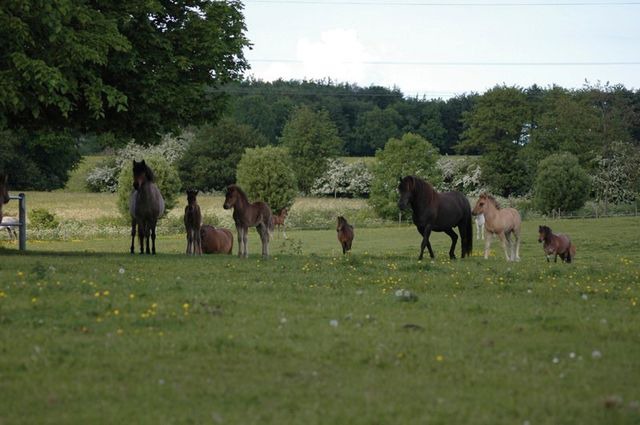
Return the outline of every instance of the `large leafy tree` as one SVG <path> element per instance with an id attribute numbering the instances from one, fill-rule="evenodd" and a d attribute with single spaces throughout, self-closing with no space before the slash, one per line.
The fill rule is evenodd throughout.
<path id="1" fill-rule="evenodd" d="M 303 105 L 295 110 L 284 128 L 281 142 L 283 146 L 287 147 L 292 157 L 297 178 L 298 188 L 305 193 L 309 192 L 315 180 L 327 170 L 327 161 L 341 153 L 342 143 L 335 125 L 330 119 L 328 114 L 325 110 L 314 111 L 309 107 Z"/>
<path id="2" fill-rule="evenodd" d="M 360 114 L 354 130 L 354 141 L 350 150 L 357 156 L 373 156 L 378 149 L 382 149 L 388 140 L 393 137 L 400 137 L 400 133 L 399 124 L 401 120 L 400 114 L 394 108 L 381 109 L 376 106 L 371 110 Z"/>
<path id="3" fill-rule="evenodd" d="M 31 131 L 71 131 L 81 133 L 112 133 L 127 138 L 133 137 L 140 142 L 154 141 L 162 133 L 174 130 L 182 124 L 199 122 L 216 116 L 220 111 L 220 97 L 213 88 L 238 78 L 247 66 L 241 50 L 248 45 L 240 1 L 174 0 L 85 1 L 81 0 L 7 0 L 2 2 L 0 11 L 0 127 Z"/>
<path id="4" fill-rule="evenodd" d="M 539 164 L 535 180 L 534 193 L 534 199 L 537 206 L 543 213 L 558 213 L 575 211 L 583 206 L 589 195 L 590 179 L 586 172 L 580 165 L 577 157 L 569 153 L 551 154 Z"/>

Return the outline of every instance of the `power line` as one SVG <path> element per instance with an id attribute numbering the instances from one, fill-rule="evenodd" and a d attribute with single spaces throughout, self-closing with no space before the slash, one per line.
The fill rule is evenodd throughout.
<path id="1" fill-rule="evenodd" d="M 352 64 L 371 65 L 400 66 L 474 66 L 548 66 L 636 66 L 640 65 L 640 61 L 604 61 L 598 62 L 594 61 L 588 62 L 575 62 L 571 61 L 561 62 L 475 62 L 459 61 L 461 62 L 449 61 L 341 61 L 338 63 L 348 65 Z M 269 59 L 258 58 L 247 60 L 251 63 L 278 63 L 301 64 L 306 61 L 295 59 Z"/>
<path id="2" fill-rule="evenodd" d="M 639 6 L 640 2 L 622 2 L 618 1 L 612 2 L 578 2 L 574 3 L 564 2 L 520 2 L 500 3 L 496 2 L 486 3 L 471 3 L 467 2 L 447 3 L 400 1 L 399 2 L 358 0 L 336 1 L 306 0 L 244 0 L 248 4 L 254 3 L 275 4 L 315 5 L 336 6 L 344 5 L 391 6 L 409 6 L 432 7 L 571 7 L 575 6 L 579 7 L 598 6 Z"/>

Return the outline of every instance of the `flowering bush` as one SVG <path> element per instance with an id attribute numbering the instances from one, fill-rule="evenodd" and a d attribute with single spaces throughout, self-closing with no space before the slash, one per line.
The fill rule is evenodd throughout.
<path id="1" fill-rule="evenodd" d="M 442 174 L 442 182 L 437 189 L 442 190 L 457 190 L 468 195 L 477 195 L 486 190 L 485 189 L 481 179 L 482 177 L 481 168 L 477 160 L 470 158 L 466 158 L 443 156 L 437 161 L 437 165 Z"/>
<path id="2" fill-rule="evenodd" d="M 314 183 L 310 193 L 316 196 L 353 197 L 365 197 L 369 195 L 371 184 L 372 174 L 367 167 L 362 161 L 350 164 L 338 159 L 329 161 L 328 170 L 319 178 Z"/>
<path id="3" fill-rule="evenodd" d="M 108 158 L 90 171 L 86 179 L 86 183 L 89 190 L 95 192 L 117 192 L 120 172 L 125 167 L 130 166 L 132 159 L 138 160 L 149 157 L 162 157 L 172 166 L 181 158 L 191 141 L 192 137 L 190 133 L 186 133 L 178 137 L 174 137 L 166 135 L 163 137 L 160 144 L 151 146 L 143 146 L 130 142 L 124 147 L 118 150 L 114 156 Z"/>

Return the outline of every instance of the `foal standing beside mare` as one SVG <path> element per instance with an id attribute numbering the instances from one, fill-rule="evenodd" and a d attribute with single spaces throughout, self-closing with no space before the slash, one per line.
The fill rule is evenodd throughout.
<path id="1" fill-rule="evenodd" d="M 353 226 L 349 224 L 343 216 L 339 216 L 337 219 L 337 237 L 342 247 L 343 253 L 344 254 L 351 250 L 352 242 L 354 238 L 354 231 Z"/>
<path id="2" fill-rule="evenodd" d="M 198 192 L 197 190 L 187 190 L 187 200 L 188 204 L 185 208 L 184 218 L 184 222 L 187 235 L 187 242 L 186 255 L 201 255 L 202 253 L 201 235 L 200 231 L 202 222 L 202 218 L 201 211 L 196 199 Z"/>
<path id="3" fill-rule="evenodd" d="M 238 185 L 232 184 L 227 187 L 225 201 L 223 205 L 224 209 L 234 209 L 233 216 L 237 231 L 238 245 L 238 257 L 248 257 L 247 236 L 249 227 L 255 226 L 260 236 L 262 244 L 262 256 L 267 259 L 269 255 L 268 248 L 270 234 L 273 230 L 273 222 L 271 208 L 264 202 L 260 202 L 250 203 L 247 196 Z"/>
<path id="4" fill-rule="evenodd" d="M 401 210 L 411 206 L 413 217 L 413 221 L 423 238 L 420 251 L 419 260 L 423 258 L 424 249 L 427 248 L 432 259 L 434 255 L 429 239 L 432 231 L 446 233 L 452 240 L 449 255 L 451 259 L 455 259 L 455 248 L 458 236 L 452 228 L 457 226 L 461 237 L 461 258 L 471 255 L 473 241 L 471 211 L 470 205 L 466 197 L 461 193 L 456 191 L 439 193 L 427 182 L 417 176 L 406 176 L 401 181 L 398 188 L 400 195 L 398 205 Z"/>
<path id="5" fill-rule="evenodd" d="M 140 249 L 140 255 L 145 252 L 144 242 L 146 242 L 146 254 L 155 254 L 156 225 L 159 218 L 164 212 L 165 205 L 164 200 L 158 188 L 154 182 L 155 177 L 152 171 L 146 164 L 144 160 L 137 162 L 133 159 L 133 183 L 134 191 L 131 192 L 129 205 L 132 218 L 132 229 L 131 233 L 132 239 L 130 253 L 134 253 L 135 230 L 137 224 Z M 150 251 L 149 238 L 152 242 L 152 248 Z"/>
<path id="6" fill-rule="evenodd" d="M 8 175 L 4 174 L 0 174 L 0 222 L 2 222 L 3 214 L 3 205 L 8 203 L 10 199 L 8 191 Z"/>
<path id="7" fill-rule="evenodd" d="M 493 233 L 497 234 L 502 243 L 505 253 L 507 261 L 520 261 L 519 252 L 521 224 L 521 218 L 519 212 L 513 208 L 501 208 L 493 196 L 483 193 L 480 196 L 473 209 L 473 215 L 483 214 L 485 218 L 485 241 L 484 258 L 488 259 L 489 250 Z M 511 234 L 514 234 L 515 242 L 511 242 Z"/>
<path id="8" fill-rule="evenodd" d="M 569 237 L 569 236 L 562 234 L 554 234 L 549 226 L 539 226 L 539 233 L 538 242 L 543 243 L 543 249 L 546 255 L 547 261 L 548 263 L 552 254 L 554 257 L 554 262 L 556 262 L 559 255 L 561 260 L 570 264 L 576 253 L 576 248 Z"/>

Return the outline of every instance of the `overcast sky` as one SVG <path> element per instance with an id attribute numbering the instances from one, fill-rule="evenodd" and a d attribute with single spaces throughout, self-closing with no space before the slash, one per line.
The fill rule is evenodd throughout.
<path id="1" fill-rule="evenodd" d="M 468 0 L 436 3 L 430 0 L 245 0 L 246 32 L 254 47 L 245 53 L 252 68 L 248 74 L 263 80 L 286 79 L 317 79 L 329 77 L 335 81 L 356 83 L 362 86 L 377 85 L 400 88 L 406 96 L 448 97 L 465 92 L 481 92 L 498 84 L 529 86 L 535 83 L 544 86 L 555 84 L 571 88 L 581 87 L 585 80 L 625 84 L 629 88 L 640 89 L 640 2 L 592 1 L 566 1 Z"/>

